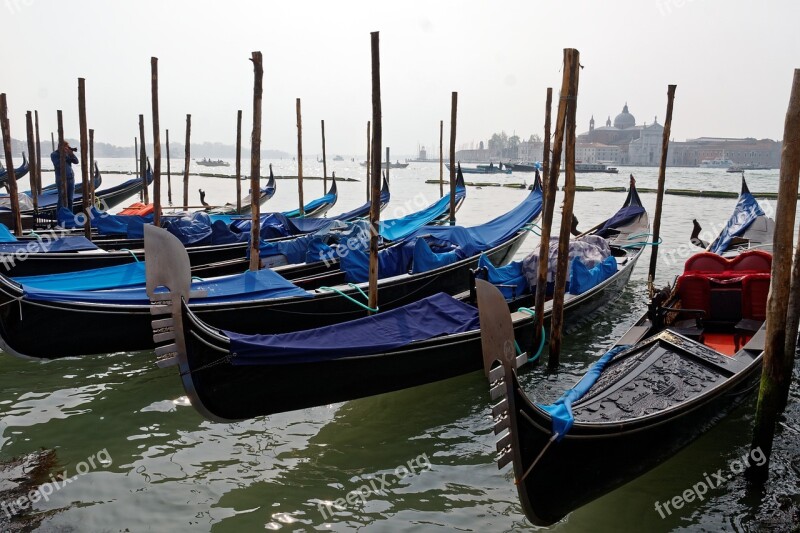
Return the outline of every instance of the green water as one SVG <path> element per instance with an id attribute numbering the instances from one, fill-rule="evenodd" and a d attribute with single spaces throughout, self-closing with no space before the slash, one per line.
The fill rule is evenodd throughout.
<path id="1" fill-rule="evenodd" d="M 254 531 L 258 530 L 467 531 L 514 531 L 533 528 L 522 516 L 510 470 L 496 470 L 486 382 L 480 373 L 386 395 L 229 424 L 205 422 L 187 403 L 175 369 L 157 369 L 151 351 L 42 362 L 23 361 L 0 355 L 0 461 L 42 448 L 55 448 L 62 467 L 72 477 L 93 457 L 110 457 L 111 464 L 95 461 L 95 467 L 33 506 L 37 512 L 51 511 L 38 528 L 42 531 Z M 798 508 L 800 393 L 795 385 L 790 409 L 776 440 L 770 483 L 763 494 L 751 494 L 740 475 L 662 520 L 653 505 L 668 500 L 743 454 L 749 445 L 753 405 L 748 403 L 678 455 L 630 484 L 572 513 L 552 529 L 567 531 L 751 530 L 777 523 L 780 530 L 790 528 Z M 557 375 L 545 375 L 540 367 L 529 371 L 521 378 L 526 389 L 536 400 L 551 401 L 577 380 L 591 362 L 634 322 L 641 311 L 649 253 L 644 253 L 630 283 L 617 302 L 565 337 L 562 368 Z M 658 281 L 670 281 L 693 248 L 686 247 L 693 217 L 708 228 L 725 220 L 736 200 L 665 197 Z M 423 182 L 439 173 L 436 165 L 413 164 L 406 170 L 391 170 L 392 202 L 383 216 L 438 196 L 438 187 Z M 526 192 L 507 188 L 471 189 L 458 219 L 468 225 L 488 220 L 518 202 Z M 668 176 L 669 188 L 738 190 L 738 177 L 718 171 L 676 168 Z M 622 193 L 588 192 L 576 196 L 576 213 L 585 229 L 609 216 L 625 200 Z M 231 181 L 194 177 L 191 190 L 204 187 L 211 203 L 229 201 L 235 187 Z M 333 213 L 343 212 L 363 202 L 364 183 L 340 183 L 340 200 Z M 278 211 L 295 207 L 296 182 L 281 181 L 269 207 Z M 627 184 L 627 168 L 620 176 L 580 175 L 579 184 L 610 187 Z M 776 191 L 777 172 L 753 172 L 751 190 Z M 641 187 L 655 187 L 656 169 L 633 169 Z M 362 177 L 363 169 L 348 161 L 332 167 L 341 176 Z M 322 196 L 322 182 L 309 182 L 305 199 Z M 500 182 L 531 181 L 531 174 L 496 178 Z M 105 169 L 128 168 L 131 162 L 106 160 Z M 276 172 L 292 172 L 291 161 L 276 162 Z M 642 200 L 652 214 L 656 195 L 645 194 Z M 537 240 L 529 236 L 519 255 L 530 252 Z M 92 335 L 89 324 L 74 336 Z M 124 176 L 108 176 L 109 184 L 124 180 Z M 312 163 L 306 174 L 318 174 Z"/>

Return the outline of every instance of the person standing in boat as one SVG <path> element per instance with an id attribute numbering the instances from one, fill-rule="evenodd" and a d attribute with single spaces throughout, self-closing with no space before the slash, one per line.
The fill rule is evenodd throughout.
<path id="1" fill-rule="evenodd" d="M 66 186 L 66 198 L 64 198 L 60 165 L 60 155 L 58 150 L 52 152 L 51 159 L 55 168 L 55 178 L 58 194 L 58 208 L 65 207 L 72 211 L 73 209 L 74 183 L 74 173 L 72 168 L 72 164 L 79 164 L 79 161 L 75 154 L 78 148 L 72 148 L 66 140 L 61 147 L 64 154 L 65 162 Z"/>

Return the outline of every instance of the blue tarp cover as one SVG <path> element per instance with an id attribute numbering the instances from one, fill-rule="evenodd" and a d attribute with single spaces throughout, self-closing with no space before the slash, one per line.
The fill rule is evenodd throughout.
<path id="1" fill-rule="evenodd" d="M 478 267 L 487 269 L 487 280 L 498 288 L 507 300 L 517 297 L 528 292 L 528 284 L 523 272 L 521 261 L 514 261 L 502 267 L 495 267 L 484 253 L 480 255 Z"/>
<path id="2" fill-rule="evenodd" d="M 571 271 L 569 279 L 569 294 L 578 295 L 596 286 L 616 274 L 618 270 L 616 258 L 612 255 L 607 258 L 592 268 L 589 268 L 582 262 L 580 257 L 574 257 L 570 265 Z"/>
<path id="3" fill-rule="evenodd" d="M 206 290 L 209 294 L 203 298 L 192 298 L 192 303 L 215 303 L 231 301 L 244 301 L 288 297 L 312 297 L 310 293 L 296 286 L 272 270 L 264 269 L 258 271 L 192 282 L 192 290 Z M 30 300 L 49 301 L 65 301 L 123 305 L 149 305 L 150 300 L 144 287 L 102 291 L 85 291 L 47 290 L 23 285 L 25 297 Z"/>
<path id="4" fill-rule="evenodd" d="M 72 236 L 68 237 L 63 237 L 53 240 L 44 239 L 40 241 L 32 241 L 0 242 L 0 254 L 46 253 L 49 252 L 68 252 L 88 250 L 98 250 L 97 246 L 83 236 Z"/>
<path id="5" fill-rule="evenodd" d="M 636 204 L 626 206 L 620 209 L 615 215 L 608 219 L 597 233 L 599 236 L 606 236 L 607 230 L 625 225 L 635 218 L 646 212 L 644 208 L 640 205 L 634 205 Z"/>
<path id="6" fill-rule="evenodd" d="M 439 293 L 414 303 L 392 310 L 344 323 L 303 331 L 274 335 L 244 335 L 226 331 L 223 333 L 231 340 L 230 351 L 234 356 L 230 362 L 235 365 L 262 365 L 292 363 L 310 363 L 331 360 L 339 358 L 383 353 L 420 341 L 479 329 L 478 310 L 443 293 Z"/>
<path id="7" fill-rule="evenodd" d="M 383 238 L 392 241 L 398 241 L 404 239 L 439 217 L 448 212 L 450 201 L 450 196 L 442 196 L 437 202 L 422 210 L 397 219 L 392 219 L 380 222 L 380 233 Z M 456 192 L 456 204 L 466 196 L 466 189 L 462 188 L 458 188 Z"/>
<path id="8" fill-rule="evenodd" d="M 739 198 L 732 215 L 725 227 L 717 238 L 712 244 L 709 250 L 713 253 L 721 254 L 727 250 L 728 246 L 733 238 L 743 235 L 750 225 L 760 216 L 764 216 L 764 213 L 755 198 L 748 192 L 744 192 Z"/>
<path id="9" fill-rule="evenodd" d="M 333 203 L 336 201 L 337 195 L 336 193 L 329 193 L 321 197 L 316 199 L 304 205 L 304 213 L 307 213 L 311 211 L 315 210 L 321 206 L 328 203 Z M 289 211 L 281 213 L 287 217 L 292 218 L 300 216 L 299 209 Z"/>
<path id="10" fill-rule="evenodd" d="M 14 281 L 29 287 L 35 287 L 39 289 L 77 291 L 85 291 L 104 290 L 145 285 L 145 262 L 134 262 L 127 264 L 81 271 L 45 275 L 14 277 Z"/>
<path id="11" fill-rule="evenodd" d="M 0 223 L 0 242 L 16 242 L 17 239 L 4 224 Z"/>
<path id="12" fill-rule="evenodd" d="M 561 441 L 572 426 L 574 421 L 572 410 L 572 404 L 582 398 L 598 380 L 604 368 L 615 356 L 629 347 L 628 345 L 621 345 L 611 349 L 598 360 L 575 386 L 567 391 L 551 405 L 537 405 L 552 417 L 552 429 L 557 441 Z"/>

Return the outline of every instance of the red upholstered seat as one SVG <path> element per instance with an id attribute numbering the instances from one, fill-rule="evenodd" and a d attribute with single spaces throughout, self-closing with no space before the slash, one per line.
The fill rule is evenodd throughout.
<path id="1" fill-rule="evenodd" d="M 730 261 L 730 268 L 735 271 L 751 271 L 768 273 L 771 271 L 772 255 L 762 250 L 751 250 L 742 253 Z"/>
<path id="2" fill-rule="evenodd" d="M 710 280 L 706 277 L 702 275 L 692 274 L 683 274 L 678 280 L 677 291 L 680 297 L 682 309 L 694 309 L 703 310 L 708 315 L 710 312 Z"/>
<path id="3" fill-rule="evenodd" d="M 752 272 L 770 272 L 771 268 L 772 257 L 769 253 L 762 250 L 750 250 L 742 253 L 730 260 L 716 254 L 709 252 L 702 252 L 694 255 L 685 262 L 684 273 L 699 272 L 741 272 L 745 271 Z"/>
<path id="4" fill-rule="evenodd" d="M 716 254 L 709 252 L 701 252 L 690 257 L 685 264 L 684 272 L 721 272 L 728 269 L 728 260 Z"/>
<path id="5" fill-rule="evenodd" d="M 762 321 L 766 319 L 766 305 L 770 282 L 770 274 L 766 273 L 748 274 L 742 281 L 742 318 L 745 319 Z"/>

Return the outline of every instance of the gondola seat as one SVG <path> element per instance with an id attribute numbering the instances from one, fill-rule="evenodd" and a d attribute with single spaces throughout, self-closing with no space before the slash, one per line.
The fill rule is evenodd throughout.
<path id="1" fill-rule="evenodd" d="M 770 283 L 770 274 L 764 273 L 750 274 L 743 279 L 742 284 L 742 318 L 747 320 L 762 321 L 766 320 L 766 307 L 767 299 Z"/>

